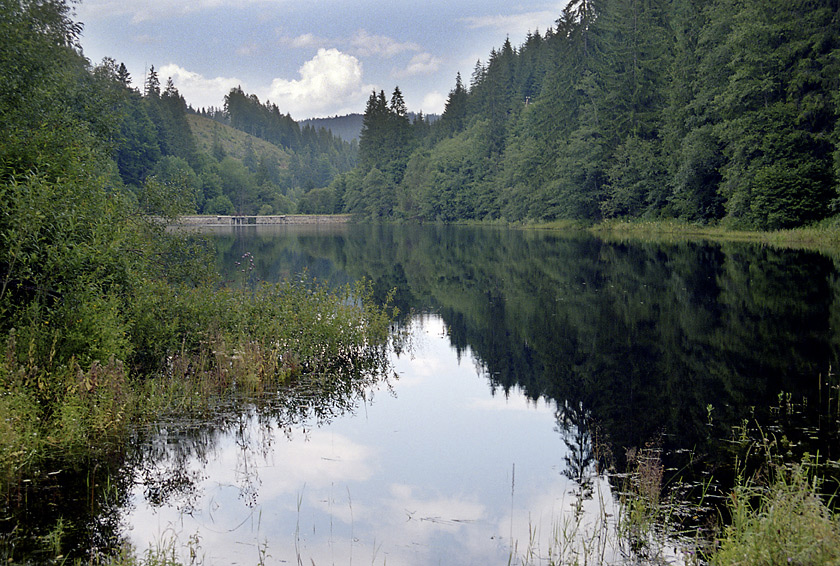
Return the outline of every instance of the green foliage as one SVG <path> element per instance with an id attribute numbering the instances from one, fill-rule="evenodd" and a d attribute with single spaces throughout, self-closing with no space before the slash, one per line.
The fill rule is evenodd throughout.
<path id="1" fill-rule="evenodd" d="M 158 216 L 168 220 L 172 220 L 183 214 L 194 212 L 195 208 L 195 190 L 189 184 L 194 178 L 194 173 L 192 178 L 186 175 L 177 176 L 167 181 L 160 180 L 154 176 L 149 176 L 139 192 L 138 199 L 141 209 L 145 214 Z"/>
<path id="2" fill-rule="evenodd" d="M 194 170 L 185 159 L 172 156 L 166 156 L 157 163 L 151 173 L 158 182 L 171 186 L 176 186 L 179 192 L 178 200 L 185 200 L 184 213 L 192 213 L 202 208 L 204 203 L 204 193 L 199 184 L 198 178 Z"/>
<path id="3" fill-rule="evenodd" d="M 359 165 L 363 174 L 368 174 L 373 168 L 385 174 L 389 183 L 396 185 L 402 180 L 409 157 L 414 148 L 415 138 L 413 127 L 409 120 L 404 100 L 400 88 L 396 87 L 389 102 L 383 91 L 372 93 L 368 100 L 363 119 L 363 125 L 359 142 Z M 379 208 L 386 209 L 390 206 L 386 204 Z"/>
<path id="4" fill-rule="evenodd" d="M 298 204 L 298 213 L 303 214 L 332 214 L 336 212 L 337 202 L 335 191 L 331 188 L 323 188 L 321 189 L 314 189 L 304 194 Z"/>
<path id="5" fill-rule="evenodd" d="M 838 190 L 840 37 L 835 3 L 828 1 L 811 2 L 615 0 L 600 2 L 581 0 L 570 3 L 546 34 L 530 34 L 519 49 L 507 42 L 490 52 L 487 64 L 477 63 L 468 90 L 458 76 L 441 119 L 433 125 L 428 136 L 402 138 L 384 92 L 373 93 L 368 102 L 360 148 L 362 177 L 375 167 L 400 187 L 400 199 L 390 216 L 452 221 L 480 218 L 530 220 L 666 217 L 760 229 L 781 229 L 819 221 L 834 212 Z M 466 132 L 480 155 L 466 167 L 452 165 L 463 160 L 451 139 Z"/>
<path id="6" fill-rule="evenodd" d="M 725 530 L 719 550 L 712 555 L 710 563 L 717 566 L 742 565 L 768 566 L 782 564 L 813 565 L 840 564 L 840 518 L 828 509 L 819 490 L 820 483 L 812 473 L 813 463 L 807 462 L 788 468 L 774 468 L 769 486 L 755 481 L 741 480 L 732 494 L 729 504 L 732 522 Z"/>
<path id="7" fill-rule="evenodd" d="M 374 166 L 361 180 L 354 176 L 351 180 L 352 189 L 348 188 L 348 192 L 346 196 L 346 211 L 374 220 L 389 216 L 392 212 L 396 203 L 395 187 L 386 175 Z"/>
<path id="8" fill-rule="evenodd" d="M 430 161 L 423 184 L 418 187 L 404 187 L 403 192 L 416 191 L 420 200 L 420 217 L 432 220 L 452 221 L 461 218 L 482 218 L 479 205 L 483 199 L 476 198 L 481 189 L 476 173 L 485 167 L 487 158 L 481 146 L 481 139 L 488 131 L 489 125 L 484 122 L 475 125 L 462 133 L 436 144 L 429 155 Z"/>
<path id="9" fill-rule="evenodd" d="M 607 171 L 608 181 L 607 191 L 610 195 L 600 204 L 605 217 L 626 216 L 638 217 L 649 211 L 662 211 L 665 205 L 666 195 L 666 170 L 660 156 L 657 152 L 658 146 L 653 142 L 631 137 L 617 148 L 614 157 L 614 161 Z"/>
<path id="10" fill-rule="evenodd" d="M 242 214 L 254 213 L 253 209 L 256 203 L 256 186 L 254 178 L 242 161 L 237 160 L 231 157 L 226 157 L 215 170 L 222 182 L 223 194 L 228 197 L 233 204 L 237 213 Z"/>
<path id="11" fill-rule="evenodd" d="M 455 87 L 449 94 L 441 120 L 441 124 L 437 129 L 438 135 L 452 135 L 463 130 L 466 124 L 467 110 L 468 92 L 463 84 L 460 73 L 457 74 Z"/>
<path id="12" fill-rule="evenodd" d="M 276 105 L 268 103 L 262 104 L 256 95 L 248 95 L 238 87 L 233 89 L 226 95 L 224 100 L 225 112 L 233 127 L 282 147 L 293 149 L 299 149 L 301 141 L 299 125 L 287 114 L 283 115 Z"/>
<path id="13" fill-rule="evenodd" d="M 676 215 L 684 220 L 710 222 L 723 216 L 724 200 L 717 190 L 721 179 L 720 168 L 724 162 L 724 158 L 711 127 L 695 128 L 682 138 L 677 149 L 672 152 L 674 162 L 671 177 L 673 188 L 671 199 Z"/>
<path id="14" fill-rule="evenodd" d="M 118 330 L 108 323 L 112 318 L 112 311 L 127 299 L 133 272 L 143 262 L 128 251 L 137 236 L 130 230 L 128 216 L 129 200 L 119 194 L 109 194 L 106 179 L 85 170 L 101 160 L 85 151 L 74 150 L 80 140 L 74 139 L 61 150 L 65 177 L 34 162 L 42 170 L 21 176 L 9 168 L 4 171 L 11 178 L 0 185 L 0 218 L 2 282 L 0 289 L 1 331 L 5 333 L 15 327 L 33 344 L 39 357 L 53 350 L 65 361 L 71 354 L 89 361 L 105 348 L 114 347 L 113 355 L 126 352 Z M 77 322 L 77 310 L 94 317 L 87 329 L 81 329 Z M 45 154 L 35 159 L 49 159 Z"/>
<path id="15" fill-rule="evenodd" d="M 211 199 L 206 202 L 203 210 L 204 214 L 213 215 L 231 215 L 235 213 L 235 208 L 230 198 L 226 195 L 220 195 Z"/>
<path id="16" fill-rule="evenodd" d="M 323 128 L 316 128 L 308 124 L 302 127 L 287 114 L 283 115 L 275 104 L 261 103 L 256 95 L 248 95 L 239 88 L 233 88 L 225 98 L 225 115 L 231 126 L 293 153 L 289 166 L 289 175 L 285 181 L 280 179 L 272 160 L 265 160 L 266 154 L 247 150 L 242 157 L 248 167 L 261 178 L 257 179 L 258 185 L 267 180 L 282 187 L 286 193 L 289 189 L 300 188 L 306 191 L 327 186 L 336 175 L 347 171 L 356 165 L 357 145 L 342 140 Z M 213 155 L 224 156 L 223 145 L 214 139 Z"/>

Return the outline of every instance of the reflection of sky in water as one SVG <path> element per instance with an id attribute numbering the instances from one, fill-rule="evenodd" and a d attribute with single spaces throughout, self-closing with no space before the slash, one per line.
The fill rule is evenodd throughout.
<path id="1" fill-rule="evenodd" d="M 413 354 L 394 360 L 399 380 L 393 383 L 393 394 L 382 388 L 353 415 L 345 415 L 320 428 L 293 430 L 290 439 L 283 431 L 266 429 L 251 418 L 238 443 L 232 434 L 218 442 L 206 465 L 190 462 L 201 478 L 197 497 L 188 513 L 169 505 L 151 509 L 143 498 L 143 485 L 134 489 L 133 508 L 126 519 L 130 538 L 139 551 L 177 538 L 184 561 L 189 564 L 188 538 L 198 534 L 198 556 L 207 564 L 255 564 L 263 557 L 267 564 L 298 563 L 298 554 L 304 564 L 505 564 L 509 556 L 511 535 L 523 554 L 533 531 L 537 531 L 542 552 L 572 506 L 574 485 L 562 474 L 567 448 L 556 429 L 554 408 L 541 402 L 536 406 L 518 393 L 491 395 L 487 380 L 477 374 L 472 360 L 465 356 L 459 363 L 438 318 L 431 317 L 416 329 Z M 608 483 L 595 481 L 596 498 L 587 502 L 592 518 L 601 516 L 597 493 L 602 492 L 612 514 Z"/>

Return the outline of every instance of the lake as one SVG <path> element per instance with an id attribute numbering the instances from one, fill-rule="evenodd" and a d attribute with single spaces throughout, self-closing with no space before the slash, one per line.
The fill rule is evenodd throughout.
<path id="1" fill-rule="evenodd" d="M 659 543 L 605 535 L 619 519 L 627 487 L 644 467 L 673 504 L 669 517 L 670 527 L 690 533 L 705 527 L 732 486 L 735 459 L 755 440 L 769 439 L 790 460 L 818 452 L 830 479 L 837 469 L 840 378 L 836 376 L 840 322 L 840 279 L 835 261 L 825 255 L 740 243 L 609 243 L 589 235 L 484 227 L 343 225 L 220 229 L 213 232 L 220 270 L 231 286 L 305 276 L 337 285 L 365 278 L 376 301 L 390 300 L 400 311 L 393 328 L 397 339 L 388 373 L 323 398 L 299 387 L 265 399 L 237 403 L 206 422 L 161 422 L 137 431 L 116 483 L 124 486 L 125 497 L 98 520 L 139 549 L 165 549 L 189 564 L 541 564 L 574 558 L 592 563 L 685 563 L 692 549 L 678 537 Z"/>

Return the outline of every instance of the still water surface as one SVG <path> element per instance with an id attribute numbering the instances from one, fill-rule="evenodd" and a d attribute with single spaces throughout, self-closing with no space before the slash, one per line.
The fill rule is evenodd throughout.
<path id="1" fill-rule="evenodd" d="M 471 355 L 456 356 L 439 316 L 427 316 L 413 321 L 414 351 L 394 360 L 395 377 L 366 393 L 355 409 L 319 426 L 306 423 L 289 429 L 246 413 L 238 426 L 219 437 L 210 452 L 181 462 L 177 456 L 161 458 L 157 464 L 165 475 L 174 464 L 195 480 L 189 492 L 155 506 L 148 504 L 143 483 L 136 487 L 127 521 L 137 548 L 177 538 L 184 544 L 196 536 L 193 546 L 213 564 L 255 564 L 264 556 L 267 563 L 296 563 L 299 558 L 317 564 L 504 564 L 510 553 L 510 536 L 527 543 L 529 526 L 546 530 L 571 506 L 573 486 L 563 473 L 568 450 L 556 428 L 556 411 L 550 402 L 530 400 L 519 392 L 492 395 L 487 380 L 477 373 Z M 190 442 L 164 429 L 149 441 Z"/>
<path id="2" fill-rule="evenodd" d="M 532 563 L 556 551 L 557 529 L 568 524 L 577 504 L 585 509 L 573 522 L 585 529 L 617 515 L 615 485 L 601 470 L 624 471 L 629 451 L 647 446 L 662 455 L 666 483 L 685 483 L 681 495 L 691 500 L 693 487 L 705 481 L 724 494 L 738 443 L 720 441 L 733 438 L 733 427 L 755 423 L 784 436 L 793 455 L 816 450 L 827 460 L 838 459 L 838 380 L 830 369 L 837 366 L 838 278 L 834 261 L 822 255 L 741 244 L 610 244 L 594 238 L 488 228 L 344 226 L 254 229 L 216 232 L 220 267 L 234 286 L 307 274 L 338 284 L 366 277 L 380 299 L 395 289 L 394 301 L 402 313 L 397 324 L 410 333 L 409 346 L 393 356 L 393 375 L 354 392 L 340 410 L 287 422 L 255 407 L 210 433 L 205 425 L 162 423 L 138 437 L 142 466 L 122 521 L 126 535 L 140 549 L 173 544 L 186 562 L 202 559 L 205 564 L 503 564 L 533 548 Z M 624 547 L 600 549 L 604 561 L 620 561 Z M 679 563 L 681 551 L 672 549 L 661 560 Z M 252 254 L 254 264 L 242 272 L 242 255 Z"/>

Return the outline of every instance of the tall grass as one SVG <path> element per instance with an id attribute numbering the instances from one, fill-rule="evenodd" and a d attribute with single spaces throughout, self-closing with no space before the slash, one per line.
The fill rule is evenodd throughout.
<path id="1" fill-rule="evenodd" d="M 213 412 L 214 403 L 233 394 L 252 396 L 293 380 L 313 380 L 326 383 L 340 375 L 375 373 L 385 368 L 391 313 L 372 302 L 368 286 L 362 283 L 335 290 L 306 279 L 251 289 L 212 289 L 149 283 L 138 297 L 131 338 L 138 348 L 131 360 L 95 360 L 85 368 L 72 357 L 68 363 L 51 364 L 27 354 L 33 345 L 20 342 L 13 331 L 0 351 L 0 498 L 10 502 L 22 479 L 48 460 L 90 462 L 109 452 L 121 452 L 132 426 L 170 414 L 182 417 Z"/>
<path id="2" fill-rule="evenodd" d="M 663 487 L 663 467 L 655 445 L 628 452 L 628 472 L 621 477 L 615 492 L 605 494 L 600 488 L 592 494 L 598 505 L 583 514 L 583 491 L 578 493 L 570 511 L 552 519 L 547 540 L 540 540 L 540 525 L 530 526 L 528 541 L 513 541 L 509 563 L 523 566 L 610 565 L 685 565 L 706 564 L 714 566 L 807 566 L 840 565 L 840 517 L 834 507 L 834 494 L 824 494 L 817 459 L 806 455 L 798 464 L 784 463 L 773 451 L 773 442 L 752 441 L 748 451 L 762 450 L 760 469 L 748 476 L 745 465 L 719 514 L 720 525 L 703 531 L 686 531 L 673 516 L 675 505 L 685 506 L 686 502 L 671 501 Z M 697 516 L 707 511 L 695 502 Z"/>
<path id="3" fill-rule="evenodd" d="M 809 458 L 799 464 L 768 467 L 769 477 L 740 478 L 730 497 L 731 523 L 726 526 L 717 551 L 711 557 L 710 563 L 718 566 L 825 565 L 840 565 L 840 517 L 830 509 L 821 490 L 821 483 L 814 472 L 815 462 Z"/>
<path id="4" fill-rule="evenodd" d="M 735 229 L 722 225 L 710 225 L 690 223 L 671 219 L 649 220 L 607 220 L 591 226 L 582 226 L 578 229 L 585 229 L 603 239 L 612 240 L 670 241 L 701 240 L 750 242 L 770 245 L 781 248 L 803 249 L 827 253 L 836 253 L 840 248 L 840 217 L 832 217 L 816 224 L 792 229 L 769 231 Z M 560 224 L 551 229 L 569 229 L 570 227 Z"/>

